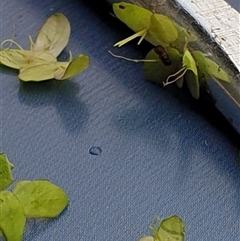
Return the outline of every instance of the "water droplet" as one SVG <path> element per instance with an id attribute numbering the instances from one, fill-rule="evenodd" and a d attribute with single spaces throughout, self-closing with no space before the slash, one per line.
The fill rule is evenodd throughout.
<path id="1" fill-rule="evenodd" d="M 100 147 L 94 146 L 89 149 L 89 154 L 94 155 L 100 155 L 102 151 L 102 149 Z"/>

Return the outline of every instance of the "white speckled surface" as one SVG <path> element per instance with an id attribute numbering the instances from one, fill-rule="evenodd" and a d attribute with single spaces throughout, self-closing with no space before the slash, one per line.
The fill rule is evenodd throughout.
<path id="1" fill-rule="evenodd" d="M 222 0 L 195 0 L 191 1 L 181 0 L 177 0 L 198 22 L 208 32 L 210 36 L 212 36 L 222 49 L 227 54 L 239 71 L 240 71 L 240 14 L 226 2 Z"/>

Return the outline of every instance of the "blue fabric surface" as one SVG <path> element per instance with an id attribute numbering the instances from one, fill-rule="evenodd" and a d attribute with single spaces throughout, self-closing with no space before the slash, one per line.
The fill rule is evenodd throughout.
<path id="1" fill-rule="evenodd" d="M 11 38 L 14 24 L 15 39 L 22 47 L 28 47 L 27 35 L 34 36 L 42 22 L 53 12 L 61 12 L 67 16 L 72 26 L 71 38 L 66 50 L 61 57 L 65 57 L 68 50 L 72 50 L 73 54 L 84 53 L 90 55 L 91 65 L 84 72 L 67 81 L 50 81 L 38 83 L 22 83 L 18 81 L 16 71 L 4 67 L 0 68 L 1 98 L 1 151 L 5 151 L 15 167 L 13 173 L 15 180 L 26 179 L 46 178 L 59 185 L 67 192 L 71 204 L 58 218 L 51 220 L 28 220 L 23 241 L 51 241 L 55 240 L 68 241 L 113 241 L 138 240 L 143 234 L 149 234 L 148 226 L 155 215 L 162 217 L 175 213 L 181 216 L 186 226 L 186 241 L 200 241 L 238 240 L 240 231 L 240 172 L 237 162 L 237 149 L 239 137 L 219 114 L 213 111 L 217 118 L 215 122 L 204 111 L 204 107 L 199 107 L 186 92 L 182 94 L 174 87 L 165 89 L 145 81 L 141 69 L 141 65 L 113 58 L 106 51 L 110 49 L 123 55 L 139 58 L 144 55 L 134 42 L 121 49 L 113 49 L 112 44 L 128 35 L 128 30 L 120 23 L 109 15 L 104 5 L 95 1 L 52 1 L 13 0 L 1 2 L 0 39 Z M 89 150 L 93 148 L 98 155 L 90 155 Z"/>

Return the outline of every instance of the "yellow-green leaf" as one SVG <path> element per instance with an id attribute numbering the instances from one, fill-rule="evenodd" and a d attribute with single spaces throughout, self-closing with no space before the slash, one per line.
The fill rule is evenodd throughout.
<path id="1" fill-rule="evenodd" d="M 11 169 L 13 168 L 13 166 L 9 161 L 5 153 L 0 153 L 0 191 L 3 190 L 9 186 L 12 182 L 13 181 Z"/>
<path id="2" fill-rule="evenodd" d="M 210 59 L 205 57 L 206 67 L 206 69 L 209 75 L 223 81 L 231 83 L 229 82 L 231 82 L 228 75 L 217 63 Z"/>
<path id="3" fill-rule="evenodd" d="M 22 236 L 25 224 L 26 219 L 24 215 L 24 211 L 22 205 L 19 201 L 18 199 L 12 192 L 8 191 L 1 191 L 0 194 L 0 230 L 1 230 L 6 241 L 20 241 Z"/>
<path id="4" fill-rule="evenodd" d="M 45 62 L 37 63 L 33 63 L 25 66 L 21 68 L 18 77 L 19 79 L 25 82 L 32 81 L 42 81 L 46 80 L 53 79 L 55 78 L 55 74 L 57 73 L 62 76 L 64 74 L 65 70 L 66 69 L 59 69 L 58 63 L 56 62 L 49 62 L 43 61 Z"/>
<path id="5" fill-rule="evenodd" d="M 150 21 L 152 14 L 152 12 L 142 7 L 132 4 L 124 2 L 119 2 L 121 3 L 113 3 L 113 9 L 114 13 L 118 19 L 125 23 L 125 24 L 135 32 L 138 32 L 145 29 L 148 29 L 150 25 Z"/>
<path id="6" fill-rule="evenodd" d="M 158 54 L 155 53 L 154 49 L 149 52 L 145 58 L 146 60 L 151 59 L 153 59 L 160 60 L 154 63 L 147 63 L 147 62 L 143 64 L 143 71 L 146 78 L 151 81 L 157 83 L 161 83 L 165 81 L 169 75 L 176 73 L 181 67 L 182 65 L 182 57 L 180 53 L 175 49 L 170 47 L 165 49 L 170 59 L 172 64 L 170 65 L 165 65 L 159 58 Z"/>
<path id="7" fill-rule="evenodd" d="M 35 180 L 33 181 L 20 181 L 13 187 L 13 192 L 17 197 L 23 206 L 25 215 L 29 217 L 38 217 L 49 218 L 58 216 L 68 204 L 68 200 L 67 196 L 63 190 L 59 187 L 47 180 Z"/>
<path id="8" fill-rule="evenodd" d="M 201 51 L 197 50 L 196 51 L 192 51 L 191 53 L 196 63 L 198 74 L 199 81 L 200 85 L 205 84 L 207 80 L 207 78 L 209 75 L 207 71 L 206 64 L 206 62 L 205 57 Z"/>
<path id="9" fill-rule="evenodd" d="M 162 220 L 160 224 L 160 226 L 157 232 L 157 236 L 159 237 L 159 241 L 183 241 L 184 239 L 184 225 L 182 220 L 176 215 L 173 215 L 169 217 Z"/>
<path id="10" fill-rule="evenodd" d="M 42 81 L 46 80 L 53 79 L 61 80 L 66 79 L 75 75 L 87 68 L 89 64 L 89 57 L 83 54 L 80 54 L 74 59 L 70 62 L 49 62 L 45 61 L 34 63 L 27 65 L 20 69 L 20 72 L 18 76 L 19 79 L 26 82 L 29 81 Z"/>
<path id="11" fill-rule="evenodd" d="M 200 95 L 200 87 L 199 83 L 198 76 L 193 73 L 193 71 L 189 70 L 187 70 L 184 77 L 186 81 L 188 88 L 191 94 L 195 99 L 199 99 Z"/>
<path id="12" fill-rule="evenodd" d="M 70 24 L 68 20 L 63 14 L 59 13 L 54 13 L 44 22 L 37 35 L 33 47 L 34 50 L 41 51 L 46 51 L 50 53 L 54 56 L 57 57 L 66 46 L 69 40 L 70 33 L 71 29 L 70 28 Z"/>
<path id="13" fill-rule="evenodd" d="M 66 79 L 75 75 L 82 71 L 86 68 L 88 67 L 89 63 L 89 57 L 87 55 L 81 54 L 74 59 L 70 62 L 65 71 L 63 76 L 59 79 Z M 57 80 L 56 76 L 55 77 Z"/>
<path id="14" fill-rule="evenodd" d="M 152 233 L 154 240 L 155 241 L 183 241 L 184 237 L 184 224 L 180 217 L 176 215 L 172 215 L 168 217 L 161 220 L 157 217 L 155 217 L 153 222 L 149 227 L 152 232 Z"/>
<path id="15" fill-rule="evenodd" d="M 178 32 L 172 20 L 171 20 L 167 17 L 161 14 L 152 14 L 151 19 L 150 27 L 148 31 L 158 39 L 163 46 L 168 46 L 169 44 L 175 42 L 178 37 Z"/>
<path id="16" fill-rule="evenodd" d="M 199 70 L 205 75 L 207 75 L 206 65 L 206 61 L 205 57 L 201 51 L 197 50 L 193 51 L 191 53 L 194 59 Z"/>
<path id="17" fill-rule="evenodd" d="M 139 241 L 155 241 L 153 237 L 154 236 L 144 236 L 140 238 Z"/>
<path id="18" fill-rule="evenodd" d="M 214 77 L 218 79 L 226 82 L 230 82 L 229 76 L 228 75 L 217 63 L 210 59 L 204 56 L 204 54 L 200 51 L 197 50 L 192 52 L 192 55 L 196 62 L 197 63 L 197 67 L 199 72 L 199 76 L 203 76 L 205 77 L 209 76 Z"/>
<path id="19" fill-rule="evenodd" d="M 175 22 L 174 23 L 174 24 L 178 31 L 178 40 L 180 41 L 189 42 L 193 42 L 197 41 L 197 37 L 190 29 L 186 29 Z"/>
<path id="20" fill-rule="evenodd" d="M 7 66 L 12 68 L 19 69 L 23 67 L 34 62 L 40 61 L 44 61 L 44 60 L 49 62 L 56 61 L 56 58 L 52 55 L 46 52 L 40 51 L 35 51 L 19 49 L 3 49 L 1 50 L 0 51 L 0 63 Z"/>
<path id="21" fill-rule="evenodd" d="M 192 71 L 197 77 L 198 73 L 197 75 L 197 69 L 195 61 L 192 56 L 190 52 L 188 52 L 190 51 L 186 49 L 184 53 L 182 63 L 183 63 L 183 67 L 186 67 L 187 69 Z"/>

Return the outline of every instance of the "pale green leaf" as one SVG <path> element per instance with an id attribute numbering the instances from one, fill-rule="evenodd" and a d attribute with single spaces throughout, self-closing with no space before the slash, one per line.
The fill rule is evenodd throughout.
<path id="1" fill-rule="evenodd" d="M 74 59 L 70 62 L 49 62 L 45 61 L 34 63 L 27 65 L 20 69 L 20 72 L 18 76 L 19 79 L 25 82 L 32 81 L 37 81 L 35 82 L 42 81 L 51 79 L 55 79 L 60 80 L 66 79 L 75 75 L 87 68 L 89 64 L 89 57 L 83 54 L 80 54 Z"/>
<path id="2" fill-rule="evenodd" d="M 0 50 L 0 63 L 13 68 L 19 69 L 19 79 L 23 81 L 42 81 L 55 78 L 58 79 L 65 79 L 75 75 L 84 69 L 89 65 L 89 58 L 85 55 L 81 54 L 71 61 L 67 62 L 57 62 L 56 58 L 67 44 L 70 36 L 70 23 L 64 15 L 60 13 L 55 13 L 46 20 L 42 26 L 36 38 L 35 44 L 33 43 L 31 37 L 29 37 L 31 50 L 23 50 L 17 43 L 12 40 L 8 39 L 2 42 L 2 44 L 9 42 L 13 43 L 20 49 L 6 49 Z"/>
<path id="3" fill-rule="evenodd" d="M 49 17 L 43 24 L 39 31 L 39 32 L 36 37 L 35 42 L 33 46 L 33 49 L 39 51 L 46 51 L 50 53 L 54 56 L 57 57 L 62 51 L 66 46 L 69 40 L 70 32 L 70 24 L 68 20 L 63 14 L 59 13 L 55 13 Z"/>
<path id="4" fill-rule="evenodd" d="M 142 7 L 132 4 L 124 2 L 119 2 L 121 3 L 113 3 L 113 10 L 116 17 L 124 23 L 131 29 L 135 32 L 138 32 L 149 28 L 150 24 L 150 20 L 152 15 L 152 12 Z"/>
<path id="5" fill-rule="evenodd" d="M 197 69 L 195 61 L 192 56 L 190 52 L 188 52 L 190 51 L 186 49 L 184 53 L 182 61 L 183 65 L 183 67 L 186 67 L 187 69 L 192 71 L 197 77 L 198 73 L 197 75 Z"/>
<path id="6" fill-rule="evenodd" d="M 170 19 L 163 15 L 159 14 L 154 14 L 149 10 L 139 6 L 128 3 L 122 2 L 118 3 L 113 3 L 113 11 L 117 18 L 123 22 L 131 29 L 137 34 L 132 36 L 128 38 L 121 41 L 120 40 L 121 46 L 138 36 L 142 36 L 138 44 L 145 38 L 149 42 L 155 46 L 160 44 L 165 47 L 169 45 L 169 43 L 175 41 L 178 33 L 173 23 Z M 117 46 L 120 46 L 118 43 Z"/>
<path id="7" fill-rule="evenodd" d="M 63 190 L 59 187 L 49 181 L 45 180 L 35 180 L 33 181 L 20 181 L 13 187 L 13 192 L 17 197 L 22 204 L 24 208 L 24 212 L 26 216 L 31 217 L 37 217 L 50 218 L 58 216 L 64 209 L 68 204 L 68 200 L 67 196 Z"/>
<path id="8" fill-rule="evenodd" d="M 7 66 L 15 69 L 19 69 L 24 65 L 26 64 L 26 53 L 28 53 L 28 50 L 10 49 L 4 49 L 0 50 L 0 63 Z"/>
<path id="9" fill-rule="evenodd" d="M 136 33 L 133 35 L 120 41 L 113 45 L 120 47 L 132 40 L 138 37 L 141 37 L 138 43 L 139 45 L 145 37 L 147 40 L 147 29 L 149 28 L 150 24 L 150 19 L 152 15 L 152 13 L 148 10 L 139 6 L 137 6 L 133 4 L 122 2 L 118 3 L 113 3 L 113 10 L 116 17 L 124 23 L 131 29 Z"/>
<path id="10" fill-rule="evenodd" d="M 6 241 L 20 241 L 22 236 L 25 224 L 26 219 L 24 215 L 24 211 L 22 205 L 17 198 L 12 192 L 8 191 L 1 191 L 0 194 L 0 230 L 1 230 Z"/>
<path id="11" fill-rule="evenodd" d="M 205 57 L 206 67 L 206 69 L 209 75 L 223 81 L 231 83 L 229 82 L 231 82 L 227 73 L 216 63 L 212 60 L 210 59 Z"/>
<path id="12" fill-rule="evenodd" d="M 203 77 L 202 76 L 206 78 L 207 76 L 211 76 L 223 81 L 228 82 L 230 82 L 229 76 L 227 74 L 217 63 L 210 59 L 204 56 L 204 54 L 200 51 L 194 51 L 193 50 L 192 55 L 196 62 L 199 74 L 199 77 Z"/>
<path id="13" fill-rule="evenodd" d="M 196 62 L 197 68 L 201 74 L 205 75 L 206 76 L 208 75 L 206 67 L 206 59 L 204 55 L 201 51 L 197 50 L 196 51 L 192 51 L 191 53 L 193 58 L 194 58 L 195 62 Z"/>
<path id="14" fill-rule="evenodd" d="M 167 17 L 161 14 L 152 14 L 151 19 L 150 27 L 148 31 L 149 31 L 149 34 L 152 34 L 159 42 L 162 46 L 168 46 L 169 44 L 175 42 L 178 37 L 178 32 L 172 20 L 171 20 Z"/>
<path id="15" fill-rule="evenodd" d="M 145 34 L 140 36 L 145 39 L 149 42 L 155 46 L 157 45 L 161 45 L 165 47 L 169 45 L 171 42 L 172 46 L 178 46 L 178 50 L 182 50 L 183 45 L 187 42 L 197 41 L 197 39 L 190 31 L 185 29 L 166 16 L 149 11 L 149 10 L 134 4 L 123 2 L 118 3 L 113 3 L 113 10 L 116 17 L 123 22 L 139 36 L 139 33 L 142 33 L 143 30 Z M 120 41 L 122 45 L 133 39 L 132 35 L 131 37 L 122 41 Z M 177 45 L 181 42 L 181 47 Z"/>
<path id="16" fill-rule="evenodd" d="M 197 51 L 192 51 L 191 53 L 196 63 L 198 74 L 198 76 L 199 84 L 202 85 L 206 84 L 207 80 L 207 78 L 209 75 L 207 71 L 206 64 L 206 62 L 204 54 L 200 51 L 196 50 Z"/>
<path id="17" fill-rule="evenodd" d="M 186 49 L 183 56 L 183 60 L 182 61 L 183 65 L 187 70 L 184 77 L 186 81 L 188 88 L 191 94 L 195 99 L 199 99 L 200 95 L 200 90 L 199 81 L 198 72 L 195 60 L 194 59 L 190 52 Z"/>
<path id="18" fill-rule="evenodd" d="M 184 225 L 182 220 L 176 215 L 173 215 L 169 217 L 164 219 L 161 221 L 159 229 L 157 230 L 156 237 L 154 237 L 155 240 L 164 241 L 183 241 L 184 239 Z"/>
<path id="19" fill-rule="evenodd" d="M 145 39 L 154 45 L 162 44 L 163 45 L 153 34 L 148 31 L 149 28 L 151 23 L 151 18 L 153 14 L 152 12 L 142 7 L 129 3 L 123 2 L 119 2 L 121 3 L 113 3 L 113 10 L 116 17 L 124 23 L 131 29 L 136 33 L 125 39 L 120 41 L 113 46 L 118 46 L 120 47 L 133 39 L 137 37 L 141 37 L 139 42 L 137 43 L 140 44 L 143 39 Z"/>
<path id="20" fill-rule="evenodd" d="M 64 74 L 65 69 L 59 69 L 57 62 L 51 62 L 49 63 L 45 61 L 46 62 L 37 63 L 33 63 L 25 66 L 21 68 L 18 77 L 19 79 L 25 82 L 32 81 L 37 81 L 35 82 L 42 81 L 52 79 L 56 78 L 55 77 L 55 73 L 57 73 L 62 75 Z M 61 72 L 60 74 L 58 73 L 60 72 Z"/>
<path id="21" fill-rule="evenodd" d="M 144 236 L 140 238 L 139 241 L 154 241 L 154 240 L 153 236 Z"/>
<path id="22" fill-rule="evenodd" d="M 184 77 L 187 84 L 189 90 L 193 98 L 194 97 L 195 99 L 199 99 L 200 95 L 200 87 L 199 83 L 198 76 L 193 73 L 193 71 L 189 70 L 187 70 Z"/>
<path id="23" fill-rule="evenodd" d="M 174 24 L 178 32 L 178 39 L 177 37 L 176 41 L 171 45 L 176 48 L 182 53 L 184 48 L 184 46 L 186 43 L 193 42 L 197 41 L 197 38 L 191 30 L 187 29 L 186 29 L 175 22 L 173 21 Z"/>
<path id="24" fill-rule="evenodd" d="M 59 79 L 66 79 L 75 75 L 82 71 L 86 68 L 88 67 L 89 63 L 89 57 L 83 54 L 80 54 L 74 59 L 70 62 L 65 71 L 63 76 Z M 56 75 L 55 78 L 57 79 Z"/>
<path id="25" fill-rule="evenodd" d="M 176 73 L 181 67 L 182 65 L 182 57 L 180 53 L 175 49 L 170 47 L 165 49 L 172 63 L 171 65 L 165 65 L 159 58 L 159 56 L 155 53 L 154 49 L 149 52 L 145 58 L 146 60 L 151 59 L 155 59 L 160 61 L 158 61 L 154 63 L 147 63 L 147 62 L 143 64 L 143 71 L 146 78 L 151 81 L 157 83 L 161 83 L 165 81 L 169 75 Z"/>
<path id="26" fill-rule="evenodd" d="M 1 50 L 0 51 L 0 63 L 7 66 L 12 68 L 19 69 L 33 63 L 33 62 L 37 63 L 38 62 L 45 61 L 49 62 L 56 61 L 56 58 L 51 54 L 46 52 L 40 51 L 35 51 L 19 49 L 3 49 Z"/>
<path id="27" fill-rule="evenodd" d="M 11 169 L 13 168 L 13 166 L 9 161 L 5 153 L 0 153 L 0 191 L 3 190 L 9 186 L 12 182 L 13 181 Z"/>

